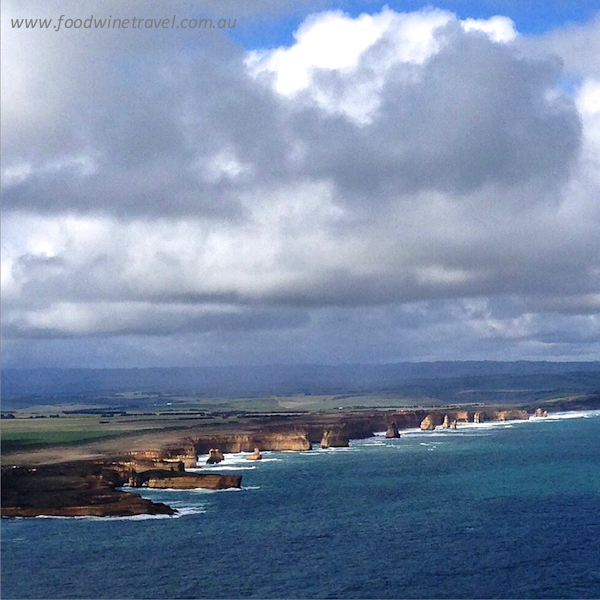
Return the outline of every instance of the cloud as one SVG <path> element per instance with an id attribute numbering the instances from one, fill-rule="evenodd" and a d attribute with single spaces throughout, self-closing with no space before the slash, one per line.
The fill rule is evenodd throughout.
<path id="1" fill-rule="evenodd" d="M 247 52 L 223 35 L 139 36 L 64 35 L 9 31 L 9 45 L 29 39 L 22 53 L 3 57 L 3 181 L 2 316 L 8 361 L 113 364 L 109 348 L 129 364 L 171 364 L 178 352 L 182 363 L 393 360 L 435 358 L 506 358 L 592 356 L 598 343 L 600 148 L 600 95 L 594 67 L 566 56 L 595 24 L 525 41 L 507 17 L 461 21 L 449 11 L 430 9 L 403 14 L 384 7 L 379 13 L 353 18 L 337 10 L 312 14 L 298 29 L 292 47 Z M 561 59 L 581 80 L 574 90 L 565 90 Z"/>
<path id="2" fill-rule="evenodd" d="M 584 78 L 593 77 L 599 80 L 600 76 L 600 12 L 598 12 L 593 20 L 579 24 L 569 24 L 532 39 L 530 43 L 537 47 L 538 51 L 561 57 L 567 72 Z"/>

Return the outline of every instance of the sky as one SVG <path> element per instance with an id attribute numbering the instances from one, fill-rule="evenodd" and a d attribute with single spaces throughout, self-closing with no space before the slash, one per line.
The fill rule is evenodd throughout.
<path id="1" fill-rule="evenodd" d="M 129 1 L 2 0 L 2 363 L 4 367 L 127 367 L 313 363 L 378 363 L 437 360 L 599 360 L 600 354 L 600 11 L 596 2 L 441 1 L 437 3 L 316 0 Z M 83 19 L 94 18 L 193 19 L 235 20 L 235 27 L 106 29 L 66 27 L 67 19 Z M 49 29 L 12 27 L 21 18 L 53 18 Z"/>

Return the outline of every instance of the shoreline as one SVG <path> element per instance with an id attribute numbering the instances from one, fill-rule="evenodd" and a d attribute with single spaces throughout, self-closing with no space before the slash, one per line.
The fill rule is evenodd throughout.
<path id="1" fill-rule="evenodd" d="M 387 410 L 297 415 L 292 418 L 269 417 L 257 423 L 213 428 L 196 427 L 155 435 L 149 434 L 119 439 L 120 444 L 82 444 L 66 455 L 59 447 L 24 454 L 23 458 L 34 457 L 30 461 L 2 466 L 2 517 L 66 516 L 96 516 L 173 515 L 177 512 L 167 505 L 142 498 L 137 494 L 116 489 L 128 482 L 136 482 L 133 486 L 223 489 L 241 486 L 242 477 L 219 474 L 211 468 L 210 473 L 197 472 L 203 467 L 197 463 L 198 455 L 206 455 L 216 450 L 221 453 L 242 453 L 256 451 L 294 451 L 309 452 L 317 445 L 323 448 L 348 447 L 352 439 L 364 439 L 378 435 L 382 437 L 400 437 L 409 430 L 430 433 L 443 428 L 451 435 L 453 429 L 462 429 L 466 425 L 550 418 L 555 414 L 600 409 L 600 395 L 595 394 L 556 405 L 541 403 L 524 407 L 489 405 L 407 410 Z"/>

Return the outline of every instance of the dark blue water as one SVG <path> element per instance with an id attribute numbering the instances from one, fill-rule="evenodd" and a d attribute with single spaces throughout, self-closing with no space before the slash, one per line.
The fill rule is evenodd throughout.
<path id="1" fill-rule="evenodd" d="M 413 433 L 391 441 L 379 437 L 353 443 L 350 449 L 301 453 L 264 453 L 266 460 L 253 465 L 238 456 L 230 457 L 216 470 L 244 474 L 243 491 L 203 492 L 150 491 L 145 495 L 183 509 L 180 518 L 104 519 L 5 519 L 2 523 L 2 598 L 594 598 L 600 598 L 600 412 L 574 418 L 466 428 L 453 432 Z"/>

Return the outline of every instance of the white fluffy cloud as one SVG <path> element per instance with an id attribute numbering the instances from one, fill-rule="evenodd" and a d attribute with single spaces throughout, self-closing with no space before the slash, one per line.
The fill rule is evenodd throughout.
<path id="1" fill-rule="evenodd" d="M 3 223 L 2 278 L 5 360 L 10 364 L 116 364 L 171 364 L 455 358 L 593 358 L 600 345 L 600 247 L 597 233 L 600 217 L 600 79 L 572 56 L 579 31 L 554 32 L 546 38 L 524 40 L 508 17 L 458 20 L 451 12 L 435 9 L 400 14 L 386 7 L 377 13 L 353 18 L 337 10 L 312 14 L 301 24 L 290 47 L 245 52 L 217 34 L 198 43 L 191 38 L 144 37 L 139 46 L 114 38 L 2 31 L 7 48 L 31 36 L 22 53 L 3 53 Z M 577 77 L 575 89 L 564 92 L 564 78 Z"/>

